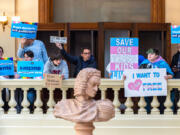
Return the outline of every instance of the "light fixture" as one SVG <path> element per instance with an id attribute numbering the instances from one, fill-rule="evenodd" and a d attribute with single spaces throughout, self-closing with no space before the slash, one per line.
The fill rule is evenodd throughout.
<path id="1" fill-rule="evenodd" d="M 8 20 L 6 15 L 5 17 L 5 12 L 3 12 L 3 16 L 0 16 L 0 24 L 2 25 L 3 31 L 4 33 L 5 27 L 8 23 Z"/>

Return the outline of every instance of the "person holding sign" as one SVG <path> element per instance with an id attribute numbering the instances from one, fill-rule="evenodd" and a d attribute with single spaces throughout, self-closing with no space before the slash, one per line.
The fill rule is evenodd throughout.
<path id="1" fill-rule="evenodd" d="M 146 52 L 148 56 L 147 55 L 147 59 L 142 62 L 140 66 L 140 69 L 144 69 L 157 68 L 165 68 L 167 72 L 167 76 L 165 76 L 165 78 L 166 80 L 171 79 L 172 79 L 174 74 L 171 69 L 167 62 L 161 57 L 158 50 L 156 49 L 152 49 L 152 48 L 150 49 Z M 167 97 L 161 97 L 163 96 L 159 97 L 158 98 L 158 99 L 160 103 L 160 113 L 162 114 L 164 109 L 164 105 L 163 104 L 166 98 Z M 152 98 L 153 97 L 146 97 L 145 99 L 147 103 L 147 104 L 146 108 L 148 113 L 150 113 L 151 107 L 150 102 L 151 104 Z"/>
<path id="2" fill-rule="evenodd" d="M 166 68 L 167 72 L 168 75 L 164 78 L 168 79 L 172 79 L 174 75 L 174 74 L 171 69 L 167 62 L 161 57 L 158 50 L 156 49 L 152 49 L 152 48 L 150 49 L 146 52 L 148 56 L 147 55 L 147 59 L 142 62 L 140 66 L 140 69 L 144 69 L 155 68 Z"/>
<path id="3" fill-rule="evenodd" d="M 66 61 L 62 60 L 62 57 L 60 53 L 53 53 L 53 54 L 46 63 L 44 67 L 44 69 L 43 73 L 48 74 L 58 74 L 62 76 L 62 78 L 67 79 L 69 78 L 69 74 L 68 67 Z"/>
<path id="4" fill-rule="evenodd" d="M 34 88 L 29 88 L 27 95 L 27 98 L 30 103 L 30 106 L 29 107 L 31 112 L 32 112 L 34 107 L 33 104 L 35 100 L 36 96 L 36 90 L 35 92 Z M 18 88 L 15 93 L 15 97 L 17 102 L 17 112 L 19 113 L 21 109 L 21 103 L 23 99 L 23 92 L 22 90 Z M 32 51 L 28 51 L 24 53 L 24 61 L 33 61 L 34 57 L 34 53 Z M 21 76 L 18 74 L 16 74 L 15 77 L 17 79 L 36 79 L 40 77 L 27 77 Z"/>
<path id="5" fill-rule="evenodd" d="M 81 70 L 88 67 L 95 68 L 97 68 L 96 62 L 94 56 L 91 55 L 91 53 L 90 49 L 86 48 L 83 48 L 81 51 L 81 55 L 79 56 L 72 56 L 66 52 L 62 46 L 62 44 L 58 43 L 56 43 L 56 45 L 60 50 L 62 55 L 66 60 L 75 65 L 76 65 L 75 72 L 74 71 L 74 76 L 75 78 L 80 71 Z"/>
<path id="6" fill-rule="evenodd" d="M 22 37 L 17 54 L 18 57 L 23 58 L 24 58 L 24 53 L 28 51 L 32 51 L 34 54 L 34 60 L 42 61 L 43 63 L 47 63 L 46 62 L 48 59 L 48 57 L 46 49 L 44 43 L 42 41 L 38 40 L 23 38 Z"/>

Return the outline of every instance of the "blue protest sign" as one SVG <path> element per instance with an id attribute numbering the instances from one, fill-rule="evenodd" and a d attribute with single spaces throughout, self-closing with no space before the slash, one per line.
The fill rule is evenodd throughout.
<path id="1" fill-rule="evenodd" d="M 13 75 L 14 75 L 14 69 L 13 58 L 11 57 L 9 58 L 0 58 L 0 76 Z"/>
<path id="2" fill-rule="evenodd" d="M 179 44 L 180 42 L 180 26 L 176 25 L 172 25 L 174 26 L 171 26 L 171 43 L 174 44 Z"/>
<path id="3" fill-rule="evenodd" d="M 34 39 L 36 38 L 37 28 L 37 23 L 33 23 L 21 22 L 12 22 L 11 29 L 11 37 L 20 38 Z"/>
<path id="4" fill-rule="evenodd" d="M 43 69 L 44 65 L 42 61 L 18 61 L 17 66 L 17 72 L 20 76 L 27 77 L 38 77 L 43 76 Z"/>

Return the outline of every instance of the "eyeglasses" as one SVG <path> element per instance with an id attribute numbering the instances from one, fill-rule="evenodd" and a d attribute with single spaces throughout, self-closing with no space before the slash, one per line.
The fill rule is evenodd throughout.
<path id="1" fill-rule="evenodd" d="M 90 54 L 90 52 L 88 53 L 82 53 L 86 55 Z"/>

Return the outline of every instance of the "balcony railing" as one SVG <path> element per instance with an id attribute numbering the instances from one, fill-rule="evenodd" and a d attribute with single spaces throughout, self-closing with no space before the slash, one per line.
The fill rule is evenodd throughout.
<path id="1" fill-rule="evenodd" d="M 55 104 L 58 100 L 69 98 L 73 98 L 71 92 L 69 95 L 69 91 L 71 91 L 74 86 L 74 79 L 63 80 L 62 84 L 62 88 L 59 90 L 52 89 L 44 90 L 44 84 L 43 80 L 15 80 L 0 80 L 0 86 L 1 90 L 4 88 L 8 88 L 10 94 L 10 98 L 8 102 L 9 109 L 5 111 L 3 107 L 5 103 L 2 98 L 2 90 L 0 93 L 0 135 L 41 135 L 39 134 L 48 135 L 56 135 L 61 134 L 74 135 L 73 123 L 60 119 L 56 119 L 53 115 L 53 108 Z M 116 135 L 123 134 L 144 135 L 145 133 L 148 135 L 159 135 L 163 131 L 164 135 L 175 134 L 180 133 L 180 101 L 179 99 L 174 103 L 171 93 L 174 87 L 180 90 L 180 80 L 168 80 L 168 94 L 165 98 L 165 100 L 161 103 L 158 101 L 158 97 L 154 96 L 151 102 L 150 114 L 147 114 L 146 102 L 144 97 L 136 98 L 127 98 L 123 97 L 123 81 L 114 80 L 106 79 L 101 79 L 101 84 L 97 95 L 94 99 L 101 99 L 110 98 L 115 106 L 116 110 L 116 117 L 109 121 L 110 122 L 95 123 L 96 128 L 94 132 L 98 135 Z M 34 103 L 35 109 L 31 113 L 29 107 L 30 104 L 27 98 L 29 88 L 34 88 L 36 91 L 36 98 Z M 17 88 L 21 88 L 23 94 L 21 95 L 23 99 L 21 103 L 22 108 L 20 113 L 17 113 L 17 101 L 14 99 L 17 98 L 15 92 Z M 163 113 L 160 114 L 159 106 L 163 103 L 164 106 Z M 62 96 L 59 96 L 57 100 L 56 95 L 58 92 Z M 173 111 L 176 105 L 177 111 Z M 46 102 L 43 101 L 45 97 Z M 46 107 L 43 107 L 45 103 Z M 46 96 L 42 95 L 46 94 Z"/>
<path id="2" fill-rule="evenodd" d="M 23 108 L 20 114 L 29 114 L 30 112 L 28 107 L 30 104 L 27 98 L 27 92 L 30 88 L 34 88 L 36 91 L 36 99 L 34 103 L 35 108 L 33 114 L 41 114 L 44 112 L 42 108 L 42 101 L 41 92 L 44 87 L 44 83 L 43 80 L 24 79 L 24 80 L 15 79 L 13 80 L 0 80 L 0 85 L 1 89 L 6 88 L 8 88 L 10 92 L 10 99 L 8 104 L 10 108 L 9 109 L 6 113 L 7 114 L 17 114 L 16 106 L 17 104 L 15 98 L 15 92 L 16 88 L 21 88 L 23 91 L 23 95 L 19 95 L 24 97 L 21 105 Z M 144 97 L 140 97 L 140 99 L 137 99 L 137 107 L 136 105 L 137 110 L 138 111 L 134 112 L 134 103 L 131 98 L 123 98 L 126 100 L 124 104 L 126 108 L 124 112 L 125 113 L 122 112 L 121 107 L 120 108 L 121 103 L 119 99 L 119 91 L 122 91 L 124 86 L 123 81 L 106 79 L 101 79 L 101 84 L 99 88 L 100 92 L 100 96 L 98 96 L 102 99 L 105 99 L 107 94 L 106 92 L 108 88 L 111 88 L 114 95 L 113 96 L 113 103 L 116 109 L 116 114 L 134 114 L 135 113 L 139 115 L 146 114 L 147 114 L 147 110 L 145 109 L 146 103 Z M 172 89 L 176 88 L 180 90 L 180 80 L 174 79 L 168 81 L 168 94 L 165 100 L 164 105 L 165 109 L 164 110 L 164 114 L 173 114 L 173 108 L 172 110 L 173 105 L 170 94 Z M 60 99 L 66 99 L 67 97 L 67 92 L 69 88 L 73 88 L 74 86 L 74 79 L 71 79 L 67 80 L 63 80 L 62 87 L 60 90 L 62 91 L 62 98 Z M 49 96 L 47 104 L 48 108 L 46 113 L 44 114 L 48 114 L 52 113 L 54 105 L 55 105 L 54 94 L 54 90 L 56 89 L 48 89 L 49 92 Z M 160 114 L 160 110 L 158 108 L 160 104 L 156 96 L 154 96 L 152 101 L 151 104 L 151 115 L 156 114 Z M 1 114 L 5 114 L 3 107 L 4 103 L 2 99 L 2 92 L 0 92 L 0 110 Z M 180 107 L 180 99 L 177 103 L 177 107 Z M 178 109 L 176 114 L 180 115 L 180 109 Z"/>

